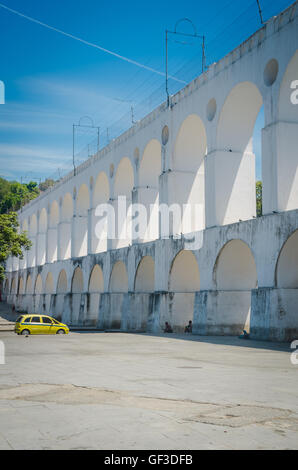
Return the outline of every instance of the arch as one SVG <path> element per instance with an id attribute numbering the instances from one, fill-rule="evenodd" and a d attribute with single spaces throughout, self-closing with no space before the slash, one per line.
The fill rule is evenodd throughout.
<path id="1" fill-rule="evenodd" d="M 123 157 L 117 168 L 114 182 L 115 214 L 116 238 L 112 244 L 115 249 L 127 246 L 131 243 L 132 231 L 131 219 L 128 215 L 132 198 L 132 192 L 134 185 L 134 174 L 132 165 L 128 157 Z M 121 214 L 119 218 L 117 200 L 120 195 L 126 197 L 126 214 Z"/>
<path id="2" fill-rule="evenodd" d="M 131 198 L 131 192 L 133 188 L 134 184 L 134 174 L 132 165 L 129 158 L 124 157 L 120 162 L 117 168 L 115 176 L 114 189 L 114 197 L 121 196 L 119 195 L 125 196 L 130 202 Z"/>
<path id="3" fill-rule="evenodd" d="M 83 292 L 84 288 L 83 273 L 80 267 L 77 267 L 74 272 L 72 280 L 72 284 L 71 289 L 72 293 L 76 294 L 81 293 Z"/>
<path id="4" fill-rule="evenodd" d="M 71 246 L 72 242 L 71 237 L 71 223 L 73 216 L 74 209 L 73 208 L 73 199 L 70 193 L 66 193 L 63 199 L 61 209 L 61 220 L 59 226 L 59 254 L 57 246 L 57 258 L 62 260 L 67 259 L 71 257 Z"/>
<path id="5" fill-rule="evenodd" d="M 98 176 L 97 177 L 96 182 L 94 187 L 93 198 L 93 206 L 95 209 L 98 204 L 106 203 L 109 200 L 110 196 L 110 190 L 109 181 L 107 176 L 105 172 L 100 172 Z"/>
<path id="6" fill-rule="evenodd" d="M 49 227 L 52 228 L 56 228 L 59 222 L 59 206 L 56 200 L 52 202 L 50 210 L 49 223 Z"/>
<path id="7" fill-rule="evenodd" d="M 90 207 L 90 201 L 89 192 L 88 188 L 86 184 L 82 184 L 78 192 L 76 206 L 76 214 L 79 216 L 86 216 L 88 215 L 88 211 Z"/>
<path id="8" fill-rule="evenodd" d="M 223 225 L 250 219 L 256 216 L 256 181 L 255 158 L 253 151 L 253 137 L 255 124 L 263 103 L 262 95 L 256 85 L 250 82 L 240 82 L 229 93 L 220 112 L 217 130 L 217 150 L 207 161 L 208 173 L 212 174 L 215 196 L 213 203 L 213 217 L 206 215 L 211 219 L 207 225 Z"/>
<path id="9" fill-rule="evenodd" d="M 35 214 L 32 214 L 30 218 L 29 233 L 30 236 L 36 236 L 37 232 L 37 218 Z"/>
<path id="10" fill-rule="evenodd" d="M 172 327 L 174 332 L 184 332 L 184 329 L 188 322 L 193 320 L 194 312 L 194 308 L 195 292 L 199 291 L 200 287 L 200 274 L 197 260 L 193 252 L 186 250 L 181 250 L 175 257 L 172 263 L 169 275 L 169 290 L 170 292 L 168 308 L 168 316 L 165 320 L 169 321 Z"/>
<path id="11" fill-rule="evenodd" d="M 205 127 L 200 117 L 195 114 L 190 114 L 182 123 L 177 134 L 174 147 L 173 158 L 173 166 L 174 172 L 169 175 L 170 203 L 178 203 L 183 213 L 183 220 L 180 227 L 172 228 L 173 232 L 184 233 L 189 233 L 198 230 L 202 230 L 205 226 L 205 165 L 204 158 L 207 152 L 207 139 Z M 186 213 L 184 206 L 186 203 L 190 212 Z"/>
<path id="12" fill-rule="evenodd" d="M 214 277 L 216 286 L 218 290 L 225 290 L 238 291 L 255 289 L 257 286 L 257 272 L 254 257 L 248 245 L 241 240 L 235 239 L 227 242 L 220 252 L 217 258 L 214 269 Z"/>
<path id="13" fill-rule="evenodd" d="M 18 293 L 19 295 L 24 293 L 24 284 L 23 279 L 21 276 L 19 279 L 18 289 Z"/>
<path id="14" fill-rule="evenodd" d="M 26 285 L 26 294 L 33 294 L 32 284 L 32 280 L 31 275 L 29 275 L 27 276 Z"/>
<path id="15" fill-rule="evenodd" d="M 195 114 L 191 114 L 182 123 L 178 132 L 175 143 L 173 160 L 174 170 L 194 172 L 201 171 L 199 172 L 204 173 L 203 164 L 207 149 L 207 139 L 205 127 L 200 117 Z"/>
<path id="16" fill-rule="evenodd" d="M 70 222 L 73 216 L 73 199 L 70 193 L 66 193 L 63 199 L 62 205 L 61 216 L 61 221 L 66 222 Z"/>
<path id="17" fill-rule="evenodd" d="M 159 141 L 153 138 L 146 146 L 140 163 L 139 170 L 139 186 L 147 186 L 158 189 L 159 183 L 159 177 L 161 173 L 161 145 Z"/>
<path id="18" fill-rule="evenodd" d="M 34 294 L 39 294 L 43 293 L 43 286 L 42 279 L 40 274 L 38 274 L 37 278 L 36 278 L 34 290 Z"/>
<path id="19" fill-rule="evenodd" d="M 89 292 L 92 293 L 100 293 L 104 291 L 104 282 L 103 273 L 101 268 L 99 265 L 95 265 L 92 270 L 89 281 Z"/>
<path id="20" fill-rule="evenodd" d="M 46 236 L 48 221 L 47 212 L 45 208 L 43 208 L 40 213 L 39 216 L 38 226 L 37 245 L 37 265 L 43 265 L 46 261 Z"/>
<path id="21" fill-rule="evenodd" d="M 105 172 L 100 172 L 96 180 L 93 195 L 93 208 L 96 209 L 98 205 L 102 204 L 106 204 L 109 200 L 110 196 L 110 187 L 108 178 Z M 96 236 L 99 235 L 96 230 L 96 225 L 100 219 L 95 215 L 95 211 L 92 212 L 91 243 L 91 249 L 92 253 L 96 253 L 103 252 L 107 250 L 107 235 L 104 229 L 101 230 L 100 237 Z"/>
<path id="22" fill-rule="evenodd" d="M 41 233 L 45 233 L 47 230 L 47 212 L 45 208 L 43 208 L 40 213 L 39 217 L 38 232 Z"/>
<path id="23" fill-rule="evenodd" d="M 88 188 L 86 184 L 82 184 L 78 192 L 76 204 L 76 208 L 75 229 L 75 237 L 73 237 L 72 242 L 74 246 L 73 253 L 75 257 L 79 257 L 87 255 L 88 249 L 88 211 L 90 207 L 90 201 L 89 192 Z"/>
<path id="24" fill-rule="evenodd" d="M 51 205 L 49 217 L 49 224 L 47 244 L 47 252 L 48 262 L 52 263 L 57 260 L 58 256 L 58 235 L 59 213 L 59 207 L 57 201 L 53 201 Z"/>
<path id="25" fill-rule="evenodd" d="M 247 151 L 252 151 L 252 138 L 255 122 L 263 103 L 262 95 L 256 85 L 251 82 L 241 82 L 231 90 L 226 99 L 220 114 L 217 131 L 217 143 L 219 149 L 243 153 Z"/>
<path id="26" fill-rule="evenodd" d="M 200 290 L 200 275 L 197 260 L 195 256 L 192 251 L 186 250 L 182 250 L 177 254 L 172 263 L 169 279 L 169 292 L 195 292 Z"/>
<path id="27" fill-rule="evenodd" d="M 51 272 L 50 271 L 47 275 L 45 283 L 45 293 L 48 294 L 53 294 L 54 292 L 54 285 L 53 276 Z"/>
<path id="28" fill-rule="evenodd" d="M 254 257 L 249 246 L 241 240 L 234 239 L 227 242 L 221 250 L 215 263 L 213 274 L 215 283 L 217 290 L 216 296 L 209 297 L 211 304 L 209 308 L 212 312 L 212 319 L 211 332 L 222 334 L 227 334 L 236 335 L 241 334 L 244 329 L 249 333 L 250 327 L 251 301 L 251 290 L 257 288 L 257 272 Z"/>
<path id="29" fill-rule="evenodd" d="M 290 236 L 284 244 L 280 252 L 277 263 L 276 268 L 276 287 L 286 289 L 298 289 L 298 230 L 294 231 Z"/>
<path id="30" fill-rule="evenodd" d="M 144 256 L 141 260 L 137 268 L 134 287 L 135 287 L 135 292 L 154 292 L 155 266 L 154 259 L 150 256 Z"/>
<path id="31" fill-rule="evenodd" d="M 66 293 L 67 293 L 68 289 L 67 275 L 65 270 L 63 269 L 62 269 L 59 274 L 58 280 L 57 283 L 57 287 L 56 292 L 57 290 L 57 294 Z"/>
<path id="32" fill-rule="evenodd" d="M 17 280 L 15 276 L 12 281 L 11 286 L 10 293 L 13 294 L 17 293 Z"/>
<path id="33" fill-rule="evenodd" d="M 128 277 L 126 268 L 125 264 L 121 261 L 119 261 L 114 264 L 110 278 L 109 288 L 110 292 L 119 293 L 123 293 L 128 292 Z"/>

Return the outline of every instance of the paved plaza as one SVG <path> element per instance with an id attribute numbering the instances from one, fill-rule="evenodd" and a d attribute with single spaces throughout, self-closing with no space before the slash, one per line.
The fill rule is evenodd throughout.
<path id="1" fill-rule="evenodd" d="M 60 336 L 18 336 L 11 332 L 1 331 L 0 339 L 5 345 L 6 365 L 0 365 L 0 449 L 232 449 L 298 449 L 298 366 L 291 363 L 291 351 L 288 344 L 265 343 L 229 337 L 211 337 L 135 334 L 94 332 L 75 332 Z"/>

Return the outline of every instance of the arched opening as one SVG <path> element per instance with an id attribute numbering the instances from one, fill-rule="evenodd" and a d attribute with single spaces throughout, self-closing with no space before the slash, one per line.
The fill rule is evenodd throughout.
<path id="1" fill-rule="evenodd" d="M 92 325 L 96 325 L 98 317 L 99 312 L 100 296 L 104 289 L 104 281 L 102 269 L 99 265 L 95 265 L 91 273 L 89 281 L 89 295 L 90 297 L 89 302 L 89 306 L 87 314 L 87 319 L 86 323 Z"/>
<path id="2" fill-rule="evenodd" d="M 183 233 L 188 233 L 205 228 L 205 167 L 204 160 L 207 150 L 207 138 L 204 124 L 198 115 L 192 114 L 187 117 L 180 126 L 174 147 L 173 162 L 173 171 L 169 175 L 169 200 L 170 204 L 179 203 L 183 217 L 182 224 L 173 231 Z M 182 206 L 187 204 L 187 209 Z"/>
<path id="3" fill-rule="evenodd" d="M 71 227 L 73 215 L 73 200 L 71 194 L 67 192 L 63 199 L 61 211 L 61 220 L 59 226 L 59 241 L 58 258 L 62 260 L 71 258 L 71 245 L 72 241 L 71 239 L 72 227 Z"/>
<path id="4" fill-rule="evenodd" d="M 48 249 L 47 247 L 48 255 L 48 262 L 52 263 L 58 259 L 58 235 L 59 213 L 59 207 L 57 201 L 53 201 L 50 210 L 49 222 L 48 237 Z"/>
<path id="5" fill-rule="evenodd" d="M 290 236 L 282 248 L 278 259 L 276 271 L 276 287 L 284 289 L 298 289 L 298 229 Z"/>
<path id="6" fill-rule="evenodd" d="M 54 283 L 53 276 L 51 272 L 50 271 L 47 275 L 45 283 L 45 311 L 50 314 L 52 314 L 51 309 L 51 298 L 53 293 L 54 295 Z"/>
<path id="7" fill-rule="evenodd" d="M 72 321 L 71 319 L 72 324 L 76 324 L 78 323 L 81 311 L 81 300 L 82 294 L 84 290 L 84 286 L 83 273 L 80 267 L 77 267 L 74 272 L 72 280 L 71 293 L 72 291 L 72 308 L 71 312 L 72 316 Z"/>
<path id="8" fill-rule="evenodd" d="M 53 294 L 54 292 L 54 285 L 53 276 L 51 272 L 50 271 L 47 275 L 46 279 L 45 288 L 45 293 L 48 294 Z"/>
<path id="9" fill-rule="evenodd" d="M 106 220 L 106 224 L 102 228 L 101 233 L 96 233 L 95 227 L 97 223 L 100 219 L 95 215 L 95 210 L 99 205 L 108 203 L 110 196 L 110 192 L 109 181 L 107 176 L 103 171 L 97 177 L 94 189 L 93 196 L 92 226 L 92 252 L 94 253 L 103 252 L 107 250 L 107 217 Z"/>
<path id="10" fill-rule="evenodd" d="M 289 63 L 281 83 L 279 96 L 277 133 L 275 145 L 276 157 L 277 164 L 276 167 L 276 175 L 278 187 L 278 210 L 282 211 L 298 209 L 298 171 L 297 173 L 298 159 L 297 151 L 298 145 L 298 52 L 297 50 Z"/>
<path id="11" fill-rule="evenodd" d="M 274 295 L 272 306 L 276 305 L 276 311 L 272 307 L 271 316 L 271 327 L 274 336 L 274 330 L 279 332 L 277 336 L 283 335 L 283 340 L 290 341 L 297 338 L 298 326 L 298 316 L 297 312 L 298 298 L 298 229 L 287 239 L 280 251 L 276 267 L 275 280 L 277 289 L 273 291 Z"/>
<path id="12" fill-rule="evenodd" d="M 59 274 L 57 285 L 57 294 L 63 294 L 67 293 L 68 290 L 67 285 L 67 278 L 66 271 L 63 269 Z"/>
<path id="13" fill-rule="evenodd" d="M 28 266 L 29 267 L 34 267 L 36 264 L 36 246 L 37 226 L 37 219 L 35 214 L 31 214 L 33 215 L 30 217 L 29 226 L 29 237 L 32 243 L 32 245 L 30 249 L 27 254 Z"/>
<path id="14" fill-rule="evenodd" d="M 45 208 L 43 208 L 40 213 L 39 216 L 38 228 L 37 243 L 37 265 L 41 265 L 45 264 L 46 260 L 46 235 L 48 222 L 47 219 L 47 212 Z"/>
<path id="15" fill-rule="evenodd" d="M 161 173 L 161 146 L 158 140 L 152 139 L 146 146 L 139 167 L 139 186 L 135 192 L 134 203 L 142 204 L 146 210 L 147 224 L 141 224 L 139 218 L 140 214 L 133 214 L 135 221 L 133 224 L 133 234 L 134 238 L 138 238 L 140 242 L 146 242 L 157 239 L 159 235 L 159 177 Z"/>
<path id="16" fill-rule="evenodd" d="M 55 316 L 56 318 L 61 320 L 64 312 L 65 310 L 65 297 L 68 292 L 68 286 L 66 270 L 62 269 L 59 274 L 56 289 L 57 296 L 56 294 L 55 312 Z"/>
<path id="17" fill-rule="evenodd" d="M 260 112 L 263 101 L 259 90 L 252 82 L 242 82 L 234 87 L 227 97 L 220 114 L 217 131 L 217 151 L 208 158 L 208 171 L 212 178 L 215 193 L 213 218 L 208 225 L 224 225 L 250 219 L 256 216 L 256 191 L 255 158 L 253 151 L 253 136 L 256 120 Z"/>
<path id="18" fill-rule="evenodd" d="M 31 275 L 28 275 L 26 282 L 26 294 L 33 294 L 32 284 L 32 280 Z"/>
<path id="19" fill-rule="evenodd" d="M 36 279 L 34 293 L 37 294 L 42 294 L 43 292 L 43 285 L 41 275 L 39 274 Z"/>
<path id="20" fill-rule="evenodd" d="M 123 293 L 128 292 L 128 280 L 127 271 L 125 265 L 122 261 L 117 261 L 113 267 L 110 279 L 110 292 L 117 293 Z"/>
<path id="21" fill-rule="evenodd" d="M 42 300 L 41 296 L 43 293 L 43 284 L 42 279 L 40 274 L 38 274 L 38 275 L 35 282 L 34 293 L 34 312 L 37 313 L 42 313 Z"/>
<path id="22" fill-rule="evenodd" d="M 169 316 L 168 320 L 175 332 L 184 332 L 185 327 L 189 321 L 193 321 L 195 292 L 200 291 L 200 276 L 198 264 L 195 256 L 192 251 L 185 250 L 181 250 L 174 259 L 170 270 L 169 281 Z"/>
<path id="23" fill-rule="evenodd" d="M 110 278 L 109 289 L 111 293 L 110 296 L 110 313 L 109 324 L 111 328 L 119 329 L 121 327 L 122 313 L 122 308 L 124 296 L 128 291 L 128 278 L 127 271 L 125 265 L 122 261 L 119 261 L 114 264 Z"/>
<path id="24" fill-rule="evenodd" d="M 88 188 L 86 184 L 82 184 L 78 192 L 76 203 L 76 209 L 75 226 L 73 244 L 74 242 L 74 256 L 79 257 L 87 255 L 88 249 L 88 211 L 90 207 L 90 203 L 89 192 Z"/>
<path id="25" fill-rule="evenodd" d="M 19 280 L 18 290 L 18 294 L 20 295 L 24 294 L 24 284 L 22 276 Z"/>
<path id="26" fill-rule="evenodd" d="M 135 292 L 144 293 L 150 293 L 154 292 L 155 266 L 153 258 L 150 256 L 143 257 L 138 266 L 135 278 Z"/>
<path id="27" fill-rule="evenodd" d="M 130 212 L 132 199 L 132 192 L 134 184 L 134 172 L 129 158 L 125 157 L 119 163 L 115 176 L 114 189 L 115 218 L 116 238 L 113 244 L 113 248 L 119 248 L 127 246 L 131 243 L 132 233 L 131 234 L 132 229 Z M 118 199 L 120 196 L 123 200 L 118 207 Z"/>
<path id="28" fill-rule="evenodd" d="M 228 334 L 239 334 L 245 329 L 248 333 L 250 329 L 251 297 L 251 290 L 257 288 L 257 272 L 254 257 L 248 245 L 241 240 L 234 239 L 230 241 L 223 247 L 218 256 L 215 265 L 213 275 L 217 293 L 213 306 L 215 314 L 214 322 L 217 328 L 217 333 Z"/>

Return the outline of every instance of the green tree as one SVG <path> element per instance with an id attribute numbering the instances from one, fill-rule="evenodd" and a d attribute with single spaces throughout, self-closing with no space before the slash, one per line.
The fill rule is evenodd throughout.
<path id="1" fill-rule="evenodd" d="M 257 217 L 261 217 L 262 215 L 262 181 L 257 181 L 256 186 L 256 207 Z"/>
<path id="2" fill-rule="evenodd" d="M 17 211 L 24 205 L 37 197 L 40 193 L 39 189 L 36 182 L 31 182 L 27 184 L 22 184 L 15 181 L 11 182 L 8 181 L 3 178 L 0 178 L 0 214 L 8 213 L 12 211 Z"/>
<path id="3" fill-rule="evenodd" d="M 6 261 L 10 255 L 18 258 L 23 260 L 23 250 L 29 250 L 32 244 L 28 238 L 26 232 L 18 233 L 19 224 L 18 221 L 16 212 L 12 212 L 8 214 L 0 214 L 0 281 L 3 281 L 4 277 Z"/>

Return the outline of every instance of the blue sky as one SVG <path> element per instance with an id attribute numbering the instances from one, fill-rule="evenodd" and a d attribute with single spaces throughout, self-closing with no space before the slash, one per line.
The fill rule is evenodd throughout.
<path id="1" fill-rule="evenodd" d="M 131 106 L 133 106 L 135 119 L 140 119 L 165 99 L 164 77 L 126 62 L 104 52 L 31 22 L 0 7 L 0 27 L 1 47 L 0 78 L 6 85 L 6 103 L 0 106 L 0 175 L 11 179 L 16 178 L 24 181 L 58 175 L 71 169 L 72 149 L 72 125 L 87 115 L 101 128 L 101 147 L 105 144 L 108 138 L 114 137 L 129 127 L 131 122 Z M 82 2 L 75 0 L 0 0 L 2 4 L 54 27 L 115 52 L 164 73 L 165 61 L 164 30 L 173 29 L 178 19 L 187 17 L 192 20 L 199 34 L 206 34 L 207 65 L 222 57 L 260 27 L 256 0 L 212 0 L 208 2 L 195 0 L 153 0 L 149 2 L 129 1 L 86 0 Z M 188 82 L 200 73 L 201 61 L 199 41 L 188 41 L 185 45 L 172 39 L 169 44 L 169 73 L 181 81 Z M 263 15 L 267 19 L 293 3 L 287 0 L 261 0 Z M 95 137 L 94 130 L 76 135 L 76 153 Z M 255 150 L 258 157 L 257 173 L 260 177 L 260 129 L 262 125 L 262 114 L 257 121 L 255 136 Z M 181 82 L 170 80 L 169 85 L 172 94 L 182 86 Z M 191 24 L 184 23 L 179 26 L 186 32 L 191 32 Z M 85 149 L 77 158 L 77 163 L 89 155 Z"/>

